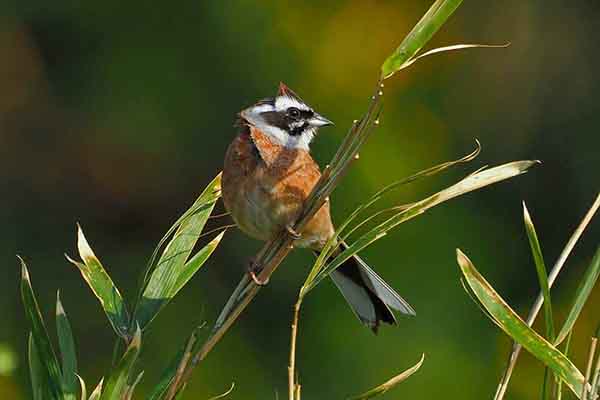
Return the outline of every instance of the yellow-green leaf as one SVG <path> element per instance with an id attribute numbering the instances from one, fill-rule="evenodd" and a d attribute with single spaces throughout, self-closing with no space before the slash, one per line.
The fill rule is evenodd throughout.
<path id="1" fill-rule="evenodd" d="M 584 378 L 582 374 L 568 358 L 555 347 L 532 329 L 516 314 L 476 269 L 464 253 L 457 249 L 457 261 L 467 283 L 481 304 L 493 318 L 495 323 L 513 339 L 520 344 L 561 378 L 576 396 L 580 396 L 583 388 Z"/>
<path id="2" fill-rule="evenodd" d="M 57 400 L 62 399 L 61 375 L 58 361 L 52 345 L 32 287 L 27 266 L 23 260 L 19 257 L 22 269 L 21 288 L 21 294 L 24 307 L 28 318 L 32 328 L 31 342 L 29 347 L 30 355 L 30 367 L 32 374 L 32 379 L 34 386 L 34 393 L 41 390 L 44 399 L 48 398 Z"/>
<path id="3" fill-rule="evenodd" d="M 397 49 L 386 59 L 381 68 L 381 75 L 384 79 L 389 77 L 398 71 L 416 55 L 439 29 L 462 2 L 462 0 L 436 0 L 426 13 L 405 38 Z"/>
<path id="4" fill-rule="evenodd" d="M 223 233 L 220 234 L 188 261 L 199 237 L 217 201 L 220 197 L 221 181 L 220 173 L 205 189 L 188 211 L 176 222 L 159 244 L 159 248 L 172 234 L 173 236 L 164 249 L 162 255 L 155 266 L 151 264 L 148 279 L 141 298 L 135 312 L 135 317 L 141 328 L 145 328 L 168 302 L 173 298 L 210 256 L 221 240 Z"/>
<path id="5" fill-rule="evenodd" d="M 99 301 L 111 325 L 117 334 L 124 338 L 128 338 L 130 320 L 129 315 L 122 297 L 118 289 L 101 263 L 92 250 L 85 237 L 82 228 L 78 224 L 78 246 L 79 254 L 83 262 L 76 261 L 66 256 L 69 261 L 78 267 L 83 277 Z"/>

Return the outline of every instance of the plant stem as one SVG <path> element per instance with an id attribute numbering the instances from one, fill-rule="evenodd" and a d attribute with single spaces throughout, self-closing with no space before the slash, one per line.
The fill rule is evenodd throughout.
<path id="1" fill-rule="evenodd" d="M 597 338 L 593 337 L 591 343 L 589 352 L 587 365 L 585 373 L 585 377 L 581 396 L 581 400 L 586 400 L 588 395 L 588 391 L 587 389 L 592 369 L 593 362 L 595 357 L 595 353 L 597 344 Z"/>
<path id="2" fill-rule="evenodd" d="M 297 385 L 295 379 L 295 369 L 296 347 L 296 341 L 298 328 L 299 316 L 302 300 L 300 296 L 295 304 L 294 309 L 293 319 L 291 327 L 290 352 L 289 357 L 288 378 L 289 400 L 300 400 L 295 398 L 296 387 Z"/>
<path id="3" fill-rule="evenodd" d="M 569 240 L 552 269 L 548 278 L 548 285 L 551 288 L 563 266 L 578 240 L 600 206 L 600 194 L 598 194 L 593 204 L 586 214 L 581 222 Z M 494 400 L 502 400 L 506 392 L 511 377 L 522 347 L 519 343 L 514 342 L 507 366 L 499 384 Z M 529 314 L 526 322 L 531 327 L 543 305 L 543 294 L 540 292 Z"/>

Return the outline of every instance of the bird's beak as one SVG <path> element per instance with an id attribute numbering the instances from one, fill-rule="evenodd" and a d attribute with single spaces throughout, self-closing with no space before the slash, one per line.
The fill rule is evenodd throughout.
<path id="1" fill-rule="evenodd" d="M 328 119 L 319 114 L 315 113 L 314 113 L 313 117 L 309 120 L 310 125 L 314 127 L 321 127 L 330 125 L 334 125 L 334 123 Z"/>

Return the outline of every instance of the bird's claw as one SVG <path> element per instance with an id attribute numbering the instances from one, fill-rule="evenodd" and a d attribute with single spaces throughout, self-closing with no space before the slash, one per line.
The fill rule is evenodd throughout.
<path id="1" fill-rule="evenodd" d="M 255 266 L 255 264 L 253 260 L 251 260 L 249 264 L 247 272 L 250 277 L 255 284 L 259 286 L 266 286 L 269 282 L 270 278 L 265 278 L 267 279 L 261 280 L 257 275 L 257 270 Z"/>
<path id="2" fill-rule="evenodd" d="M 297 240 L 301 238 L 301 234 L 295 231 L 292 225 L 286 225 L 286 229 L 288 233 L 292 236 L 293 239 Z"/>

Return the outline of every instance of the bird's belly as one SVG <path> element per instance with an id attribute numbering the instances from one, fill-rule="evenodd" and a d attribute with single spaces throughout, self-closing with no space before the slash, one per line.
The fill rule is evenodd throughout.
<path id="1" fill-rule="evenodd" d="M 238 199 L 230 208 L 233 217 L 240 229 L 250 236 L 260 240 L 270 240 L 289 224 L 293 222 L 297 214 L 299 206 L 283 201 L 273 193 L 265 190 L 258 185 L 253 185 L 252 189 L 240 192 L 237 197 Z"/>

